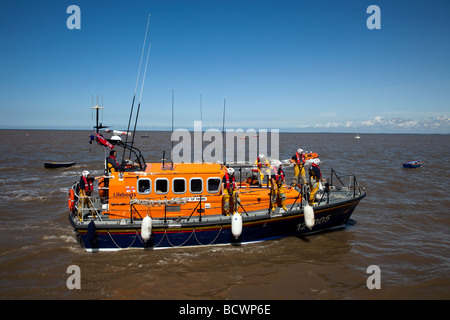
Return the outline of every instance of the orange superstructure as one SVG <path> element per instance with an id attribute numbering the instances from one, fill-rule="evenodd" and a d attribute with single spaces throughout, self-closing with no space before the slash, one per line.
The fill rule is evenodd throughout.
<path id="1" fill-rule="evenodd" d="M 185 217 L 203 215 L 223 215 L 223 202 L 221 190 L 221 184 L 225 173 L 226 167 L 220 164 L 203 163 L 175 164 L 164 165 L 160 163 L 148 163 L 145 171 L 114 173 L 109 180 L 109 194 L 108 209 L 102 214 L 108 214 L 110 219 L 141 218 L 148 215 L 154 218 L 163 217 Z M 270 189 L 266 187 L 246 187 L 243 182 L 239 188 L 239 192 L 241 205 L 237 207 L 240 212 L 267 209 L 270 202 L 269 195 Z M 299 191 L 287 187 L 286 194 L 287 198 L 286 203 L 291 205 L 299 195 Z"/>

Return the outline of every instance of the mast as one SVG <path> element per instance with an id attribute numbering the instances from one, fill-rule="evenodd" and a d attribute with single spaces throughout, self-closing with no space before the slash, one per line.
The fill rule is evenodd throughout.
<path id="1" fill-rule="evenodd" d="M 172 135 L 174 131 L 174 88 L 172 88 Z M 172 150 L 173 152 L 173 141 L 171 138 Z"/>
<path id="2" fill-rule="evenodd" d="M 143 79 L 141 89 L 140 95 L 136 117 L 134 127 L 131 144 L 131 149 L 133 148 L 134 141 L 136 128 L 139 114 L 141 101 L 142 95 L 145 79 L 148 63 L 149 55 L 151 47 L 151 43 L 150 42 L 149 47 L 147 54 L 146 65 L 144 71 Z M 131 150 L 130 151 L 130 158 L 131 156 Z"/>
<path id="3" fill-rule="evenodd" d="M 223 113 L 223 126 L 222 133 L 224 134 L 225 118 L 226 102 L 226 98 L 224 98 L 224 102 Z M 224 137 L 223 138 L 224 140 Z"/>
<path id="4" fill-rule="evenodd" d="M 202 122 L 202 95 L 200 95 L 200 119 Z"/>
<path id="5" fill-rule="evenodd" d="M 223 141 L 222 142 L 224 145 L 225 141 L 225 136 L 224 132 L 225 122 L 225 118 L 226 102 L 226 98 L 224 98 L 223 116 L 223 120 L 222 137 Z M 224 160 L 223 162 L 225 165 L 225 159 L 222 160 Z"/>
<path id="6" fill-rule="evenodd" d="M 97 103 L 94 108 L 93 103 L 93 95 L 92 98 L 92 105 L 91 107 L 92 111 L 96 110 L 96 124 L 94 128 L 97 135 L 99 133 L 99 129 L 106 128 L 101 124 L 103 123 L 99 123 L 99 113 L 100 109 L 101 109 L 103 113 L 103 104 L 102 102 L 102 107 L 99 106 L 98 98 L 98 94 L 97 97 Z M 103 98 L 102 96 L 102 100 L 103 102 Z"/>

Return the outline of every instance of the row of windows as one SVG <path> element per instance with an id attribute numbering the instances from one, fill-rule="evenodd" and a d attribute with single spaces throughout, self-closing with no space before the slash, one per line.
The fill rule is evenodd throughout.
<path id="1" fill-rule="evenodd" d="M 186 193 L 187 189 L 191 193 L 195 194 L 203 192 L 204 186 L 203 179 L 199 178 L 193 178 L 189 179 L 189 186 L 187 186 L 187 182 L 185 178 L 174 178 L 172 181 L 172 192 L 176 194 L 181 194 Z M 154 192 L 157 194 L 166 194 L 169 192 L 170 184 L 169 179 L 165 178 L 156 178 L 154 182 Z M 152 180 L 148 178 L 142 178 L 138 180 L 138 194 L 150 194 L 152 191 Z M 221 184 L 221 179 L 217 177 L 211 177 L 206 180 L 206 191 L 209 193 L 216 193 L 219 191 Z"/>

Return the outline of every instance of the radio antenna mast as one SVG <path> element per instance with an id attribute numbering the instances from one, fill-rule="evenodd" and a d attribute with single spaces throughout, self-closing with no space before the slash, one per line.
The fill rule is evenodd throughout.
<path id="1" fill-rule="evenodd" d="M 133 97 L 132 102 L 131 110 L 128 124 L 127 133 L 125 141 L 125 146 L 127 145 L 130 127 L 133 111 L 136 94 L 140 75 L 140 72 L 142 64 L 143 55 L 144 53 L 147 36 L 149 25 L 150 18 L 151 14 L 149 14 L 147 24 L 144 40 L 142 49 L 141 54 L 140 62 L 136 81 L 134 93 Z M 124 146 L 124 150 L 122 158 L 122 162 L 124 161 L 125 153 L 125 148 Z"/>
<path id="2" fill-rule="evenodd" d="M 136 116 L 133 133 L 131 144 L 130 153 L 130 158 L 131 156 L 131 151 L 133 147 L 135 135 L 136 128 L 139 114 L 141 101 L 143 89 L 145 81 L 146 74 L 148 63 L 149 55 L 151 47 L 151 43 L 150 42 L 147 54 L 146 64 L 145 66 L 143 78 L 142 82 L 140 96 L 137 111 Z"/>

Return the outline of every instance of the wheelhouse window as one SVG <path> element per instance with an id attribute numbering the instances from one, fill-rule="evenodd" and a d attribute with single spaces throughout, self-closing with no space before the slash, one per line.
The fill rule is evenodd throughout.
<path id="1" fill-rule="evenodd" d="M 208 178 L 207 181 L 207 192 L 210 193 L 216 193 L 220 190 L 221 184 L 221 179 L 217 177 L 212 177 L 214 178 Z"/>
<path id="2" fill-rule="evenodd" d="M 186 191 L 186 180 L 183 178 L 174 178 L 172 184 L 173 182 L 173 192 L 176 193 L 180 194 L 181 193 L 185 193 Z"/>
<path id="3" fill-rule="evenodd" d="M 138 186 L 138 193 L 141 194 L 149 194 L 151 191 L 151 180 L 147 178 L 142 178 L 137 181 Z"/>
<path id="4" fill-rule="evenodd" d="M 165 178 L 157 178 L 155 181 L 155 192 L 158 194 L 164 194 L 168 193 L 169 189 L 169 180 Z"/>
<path id="5" fill-rule="evenodd" d="M 203 190 L 203 180 L 200 178 L 191 178 L 190 181 L 190 192 L 193 193 L 201 193 Z"/>

